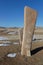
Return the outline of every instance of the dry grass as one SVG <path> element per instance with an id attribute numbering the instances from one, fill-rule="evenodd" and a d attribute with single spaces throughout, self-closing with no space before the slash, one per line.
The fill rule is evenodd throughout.
<path id="1" fill-rule="evenodd" d="M 16 45 L 13 44 L 9 46 L 4 46 L 2 47 L 1 45 L 0 50 L 0 57 L 3 57 L 7 54 L 13 52 L 11 53 L 16 52 L 16 53 L 20 52 L 20 47 L 17 43 Z"/>
<path id="2" fill-rule="evenodd" d="M 21 48 L 20 48 L 20 45 L 11 45 L 10 47 L 6 47 L 6 49 L 5 49 L 5 47 L 2 49 L 2 51 L 0 51 L 0 52 L 2 52 L 2 55 L 3 55 L 3 52 L 5 53 L 6 52 L 6 55 L 7 55 L 7 52 L 11 51 L 10 52 L 16 52 L 17 53 L 17 56 L 15 58 L 8 58 L 7 56 L 4 56 L 4 57 L 0 58 L 0 65 L 43 65 L 43 42 L 34 42 L 32 43 L 32 51 L 31 52 L 32 52 L 32 56 L 30 57 L 21 56 L 20 51 Z M 19 51 L 19 54 L 18 54 Z M 2 51 L 4 51 L 2 52 Z M 1 48 L 0 49 L 1 49 Z M 6 51 L 5 51 L 6 50 Z"/>
<path id="3" fill-rule="evenodd" d="M 23 56 L 20 54 L 21 53 L 21 47 L 20 44 L 16 44 L 16 45 L 12 44 L 10 46 L 7 46 L 6 47 L 5 46 L 3 47 L 2 46 L 0 47 L 0 65 L 43 65 L 43 41 L 40 42 L 40 41 L 34 42 L 32 43 L 31 55 L 33 55 L 31 57 L 25 57 L 25 56 Z M 8 28 L 7 29 L 5 28 L 6 29 L 0 28 L 0 36 L 4 36 L 4 37 L 13 38 L 9 40 L 8 41 L 10 41 L 11 43 L 13 43 L 13 42 L 18 42 L 19 39 L 19 36 L 16 36 L 16 35 L 10 35 L 8 33 L 3 33 L 4 32 L 4 30 L 13 31 L 14 29 L 11 29 L 11 28 L 8 29 Z M 13 53 L 14 52 L 17 53 L 16 57 L 15 58 L 9 58 L 7 56 L 8 53 Z M 41 33 L 40 32 L 37 33 L 37 32 L 35 32 L 35 34 L 43 34 L 43 32 Z M 0 41 L 0 43 L 3 43 L 4 42 L 4 40 L 3 41 Z M 5 41 L 7 41 L 6 39 Z M 36 31 L 37 31 L 37 28 Z M 16 29 L 15 29 L 16 30 Z M 18 30 L 18 29 L 17 29 Z M 40 31 L 40 30 L 39 30 Z M 14 36 L 14 37 L 13 36 Z M 15 36 L 16 36 L 16 37 Z M 15 37 L 15 38 L 14 38 Z"/>

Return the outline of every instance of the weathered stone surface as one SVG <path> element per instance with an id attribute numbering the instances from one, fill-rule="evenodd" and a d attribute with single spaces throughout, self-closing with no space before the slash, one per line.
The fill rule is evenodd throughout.
<path id="1" fill-rule="evenodd" d="M 24 24 L 23 37 L 22 46 L 21 51 L 21 55 L 30 56 L 31 56 L 31 51 L 30 53 L 31 50 L 32 40 L 34 29 L 36 20 L 37 14 L 38 13 L 34 10 L 26 6 L 24 9 Z"/>
<path id="2" fill-rule="evenodd" d="M 20 45 L 22 45 L 23 35 L 23 28 L 20 28 L 19 31 L 19 37 Z"/>

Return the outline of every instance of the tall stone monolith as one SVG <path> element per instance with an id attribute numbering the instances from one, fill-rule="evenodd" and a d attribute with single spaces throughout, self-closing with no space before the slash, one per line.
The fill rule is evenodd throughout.
<path id="1" fill-rule="evenodd" d="M 32 40 L 34 30 L 36 21 L 37 13 L 36 11 L 26 6 L 24 9 L 24 27 L 23 34 L 23 38 L 21 50 L 21 55 L 30 56 L 31 56 L 31 52 Z"/>

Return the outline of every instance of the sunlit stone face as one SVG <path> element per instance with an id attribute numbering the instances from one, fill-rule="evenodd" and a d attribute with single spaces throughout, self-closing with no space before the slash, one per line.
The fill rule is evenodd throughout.
<path id="1" fill-rule="evenodd" d="M 34 30 L 36 19 L 37 14 L 36 11 L 28 7 L 25 7 L 24 10 L 24 25 L 23 36 L 23 40 L 22 44 L 21 53 L 22 55 L 31 56 L 30 50 L 31 52 L 31 44 L 32 46 L 31 42 L 32 44 L 32 39 Z"/>

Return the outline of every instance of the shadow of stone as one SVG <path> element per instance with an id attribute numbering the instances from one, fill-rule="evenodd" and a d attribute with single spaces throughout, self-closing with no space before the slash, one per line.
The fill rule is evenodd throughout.
<path id="1" fill-rule="evenodd" d="M 39 47 L 31 51 L 31 55 L 33 55 L 37 53 L 42 50 L 43 50 L 43 46 L 41 47 Z"/>

